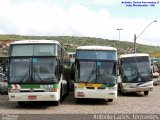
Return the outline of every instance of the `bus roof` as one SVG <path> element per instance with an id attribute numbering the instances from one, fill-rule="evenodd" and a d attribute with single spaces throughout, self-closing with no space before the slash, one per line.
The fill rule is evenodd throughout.
<path id="1" fill-rule="evenodd" d="M 15 41 L 10 44 L 33 44 L 46 43 L 51 43 L 60 44 L 58 41 L 54 40 L 18 40 L 20 41 Z"/>
<path id="2" fill-rule="evenodd" d="M 149 54 L 145 53 L 137 53 L 133 54 L 128 54 L 120 55 L 120 58 L 123 58 L 134 57 L 147 56 L 149 57 Z"/>
<path id="3" fill-rule="evenodd" d="M 77 50 L 112 50 L 117 51 L 117 49 L 113 47 L 103 46 L 81 46 L 77 47 Z"/>

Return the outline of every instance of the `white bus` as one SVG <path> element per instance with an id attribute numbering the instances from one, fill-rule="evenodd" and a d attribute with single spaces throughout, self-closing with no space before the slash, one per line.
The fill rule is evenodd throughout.
<path id="1" fill-rule="evenodd" d="M 138 54 L 130 54 L 120 55 L 119 60 L 119 66 L 120 64 L 119 71 L 120 75 L 118 81 L 119 85 L 119 89 L 122 93 L 133 92 L 144 92 L 145 95 L 148 95 L 149 91 L 152 91 L 153 87 L 152 73 L 152 69 L 150 59 L 148 54 L 140 53 L 136 53 Z"/>
<path id="2" fill-rule="evenodd" d="M 86 98 L 101 99 L 105 99 L 111 102 L 115 99 L 117 98 L 117 53 L 117 49 L 113 47 L 101 46 L 81 46 L 76 49 L 75 64 L 75 81 L 74 86 L 75 88 L 74 95 L 77 100 L 80 98 Z"/>
<path id="3" fill-rule="evenodd" d="M 65 61 L 68 61 L 69 57 L 67 53 L 60 43 L 58 41 L 50 40 L 22 40 L 20 41 L 16 41 L 12 43 L 11 43 L 9 51 L 9 66 L 8 70 L 9 74 L 8 79 L 8 90 L 9 100 L 12 101 L 17 101 L 21 105 L 25 103 L 25 101 L 54 101 L 55 105 L 58 105 L 62 96 L 66 94 L 68 91 L 68 87 L 67 83 L 68 83 L 64 74 L 65 65 Z"/>

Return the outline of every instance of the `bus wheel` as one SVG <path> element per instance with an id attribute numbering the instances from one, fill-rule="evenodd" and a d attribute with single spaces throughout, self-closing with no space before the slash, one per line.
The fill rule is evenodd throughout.
<path id="1" fill-rule="evenodd" d="M 54 105 L 57 106 L 60 104 L 60 100 L 56 101 L 54 101 Z"/>
<path id="2" fill-rule="evenodd" d="M 62 85 L 61 83 L 60 95 L 60 97 L 58 101 L 54 101 L 54 105 L 57 106 L 59 105 L 62 99 Z"/>
<path id="3" fill-rule="evenodd" d="M 121 84 L 120 87 L 120 93 L 123 94 L 124 94 L 124 90 Z"/>
<path id="4" fill-rule="evenodd" d="M 67 81 L 67 96 L 69 93 L 70 87 L 70 83 L 68 79 Z"/>
<path id="5" fill-rule="evenodd" d="M 149 91 L 144 91 L 144 95 L 148 95 Z"/>
<path id="6" fill-rule="evenodd" d="M 113 99 L 108 99 L 108 102 L 113 102 Z"/>
<path id="7" fill-rule="evenodd" d="M 83 100 L 81 98 L 75 98 L 76 103 L 79 103 Z"/>
<path id="8" fill-rule="evenodd" d="M 26 103 L 23 101 L 18 101 L 18 105 L 22 106 L 23 105 Z"/>

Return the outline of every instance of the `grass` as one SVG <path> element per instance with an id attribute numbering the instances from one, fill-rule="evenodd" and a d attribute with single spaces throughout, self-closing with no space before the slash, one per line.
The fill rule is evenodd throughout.
<path id="1" fill-rule="evenodd" d="M 34 39 L 45 40 L 43 39 L 50 40 L 57 40 L 63 45 L 64 45 L 68 52 L 73 52 L 75 51 L 77 46 L 88 45 L 103 45 L 112 46 L 117 48 L 119 53 L 123 53 L 127 51 L 127 48 L 133 48 L 133 42 L 122 41 L 112 40 L 98 38 L 86 37 L 67 36 L 31 36 L 15 35 L 0 35 L 0 40 L 21 40 Z M 160 47 L 156 46 L 151 46 L 147 45 L 137 44 L 137 52 L 147 53 L 152 54 L 159 54 L 159 58 L 160 56 Z M 71 45 L 73 46 L 68 46 Z"/>

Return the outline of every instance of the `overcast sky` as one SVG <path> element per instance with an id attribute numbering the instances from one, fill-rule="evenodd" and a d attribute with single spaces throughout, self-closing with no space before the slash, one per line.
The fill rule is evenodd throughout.
<path id="1" fill-rule="evenodd" d="M 126 4 L 120 3 L 123 1 L 135 1 L 133 0 L 0 0 L 0 34 L 11 34 L 28 35 L 32 35 L 69 36 L 94 37 L 115 40 L 119 40 L 119 35 L 118 28 L 122 28 L 120 35 L 120 41 L 133 41 L 134 34 L 139 35 L 147 26 L 148 24 L 149 26 L 144 32 L 137 40 L 138 43 L 146 44 L 151 45 L 160 46 L 160 4 L 156 3 L 154 7 L 126 7 Z M 160 0 L 134 0 L 137 1 L 147 1 L 149 2 L 154 1 L 156 2 Z M 149 24 L 156 19 L 158 21 L 150 25 Z"/>

